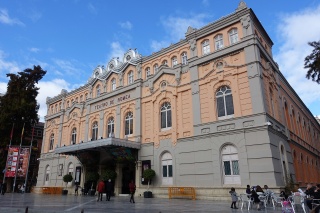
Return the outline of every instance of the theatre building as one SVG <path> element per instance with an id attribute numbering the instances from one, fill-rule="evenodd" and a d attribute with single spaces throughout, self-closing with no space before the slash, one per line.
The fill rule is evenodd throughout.
<path id="1" fill-rule="evenodd" d="M 141 56 L 136 50 L 130 49 L 120 58 L 114 58 L 105 66 L 99 66 L 94 70 L 85 85 L 69 92 L 63 90 L 55 97 L 47 98 L 48 111 L 45 118 L 44 137 L 38 175 L 37 187 L 50 186 L 65 186 L 61 178 L 69 172 L 82 187 L 86 181 L 86 175 L 90 172 L 102 173 L 106 169 L 115 171 L 118 175 L 114 181 L 116 195 L 128 193 L 128 182 L 133 179 L 137 186 L 137 194 L 142 194 L 147 187 L 141 173 L 145 168 L 152 168 L 156 173 L 156 177 L 152 180 L 151 189 L 155 197 L 168 197 L 168 186 L 188 186 L 195 187 L 198 199 L 229 199 L 228 192 L 233 185 L 240 193 L 248 185 L 266 185 L 276 190 L 285 186 L 287 180 L 291 178 L 302 187 L 309 183 L 319 183 L 319 141 L 320 125 L 282 74 L 272 55 L 273 42 L 252 10 L 241 1 L 235 11 L 199 29 L 190 27 L 186 30 L 185 37 L 178 42 L 148 56 Z"/>

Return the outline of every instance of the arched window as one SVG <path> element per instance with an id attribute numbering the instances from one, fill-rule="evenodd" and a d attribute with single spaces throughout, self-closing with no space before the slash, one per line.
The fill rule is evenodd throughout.
<path id="1" fill-rule="evenodd" d="M 112 91 L 116 90 L 116 80 L 114 77 L 111 81 L 111 89 Z"/>
<path id="2" fill-rule="evenodd" d="M 229 31 L 229 37 L 230 45 L 234 44 L 234 43 L 238 42 L 238 33 L 236 28 L 233 28 L 233 29 Z"/>
<path id="3" fill-rule="evenodd" d="M 172 185 L 173 183 L 173 174 L 172 159 L 172 155 L 169 153 L 167 152 L 163 154 L 161 158 L 162 170 L 162 184 L 165 185 Z"/>
<path id="4" fill-rule="evenodd" d="M 158 64 L 156 64 L 153 66 L 154 72 L 154 74 L 158 72 L 159 67 Z"/>
<path id="5" fill-rule="evenodd" d="M 173 67 L 178 64 L 177 57 L 175 56 L 173 57 L 172 57 L 171 61 L 172 59 L 172 67 Z"/>
<path id="6" fill-rule="evenodd" d="M 62 103 L 60 101 L 59 106 L 59 111 L 63 110 L 62 109 Z"/>
<path id="7" fill-rule="evenodd" d="M 275 114 L 274 106 L 273 93 L 273 92 L 270 88 L 269 92 L 270 91 L 269 93 L 270 97 L 270 102 L 271 112 L 274 118 Z"/>
<path id="8" fill-rule="evenodd" d="M 128 112 L 126 115 L 125 120 L 125 135 L 129 135 L 133 134 L 133 114 L 132 112 Z"/>
<path id="9" fill-rule="evenodd" d="M 107 137 L 113 137 L 114 133 L 114 119 L 115 118 L 111 117 L 108 119 L 107 128 Z"/>
<path id="10" fill-rule="evenodd" d="M 92 126 L 92 138 L 93 142 L 95 140 L 97 140 L 98 136 L 98 122 L 95 121 Z"/>
<path id="11" fill-rule="evenodd" d="M 88 93 L 86 93 L 85 96 L 85 100 L 89 99 L 88 98 Z"/>
<path id="12" fill-rule="evenodd" d="M 168 128 L 172 126 L 172 119 L 171 110 L 171 106 L 169 102 L 166 102 L 162 104 L 161 109 L 161 129 L 163 129 Z"/>
<path id="13" fill-rule="evenodd" d="M 187 53 L 185 52 L 184 51 L 181 55 L 181 61 L 182 65 L 186 65 L 188 63 L 187 60 Z"/>
<path id="14" fill-rule="evenodd" d="M 84 101 L 83 100 L 83 95 L 81 95 L 80 98 L 80 102 Z"/>
<path id="15" fill-rule="evenodd" d="M 238 156 L 238 152 L 236 148 L 235 147 L 231 145 L 228 145 L 222 148 L 222 154 L 223 169 L 224 179 L 224 184 L 241 184 L 240 177 L 239 160 Z"/>
<path id="16" fill-rule="evenodd" d="M 49 150 L 53 150 L 54 144 L 54 134 L 51 134 L 49 144 Z"/>
<path id="17" fill-rule="evenodd" d="M 151 73 L 150 71 L 150 67 L 147 67 L 145 71 L 146 73 L 146 77 L 149 77 Z"/>
<path id="18" fill-rule="evenodd" d="M 166 65 L 166 67 L 168 63 L 167 60 L 163 60 L 162 63 L 162 65 Z"/>
<path id="19" fill-rule="evenodd" d="M 100 86 L 99 84 L 96 88 L 96 97 L 99 97 L 101 92 L 100 87 Z"/>
<path id="20" fill-rule="evenodd" d="M 134 76 L 133 71 L 130 71 L 128 74 L 128 84 L 132 84 L 134 80 Z"/>
<path id="21" fill-rule="evenodd" d="M 227 86 L 221 86 L 216 93 L 217 108 L 218 118 L 228 118 L 233 116 L 234 112 L 233 100 L 232 95 L 231 89 Z"/>
<path id="22" fill-rule="evenodd" d="M 73 176 L 74 167 L 72 163 L 70 163 L 68 169 L 68 174 L 72 175 Z"/>
<path id="23" fill-rule="evenodd" d="M 78 97 L 76 97 L 75 102 L 78 103 Z"/>
<path id="24" fill-rule="evenodd" d="M 68 100 L 67 102 L 67 106 L 69 109 L 70 104 Z"/>
<path id="25" fill-rule="evenodd" d="M 55 113 L 59 112 L 58 111 L 58 107 L 56 103 L 55 108 Z"/>
<path id="26" fill-rule="evenodd" d="M 50 167 L 48 164 L 45 170 L 45 185 L 48 185 L 49 184 L 50 176 Z"/>
<path id="27" fill-rule="evenodd" d="M 74 128 L 72 129 L 71 138 L 71 144 L 76 144 L 77 131 L 76 128 Z"/>
<path id="28" fill-rule="evenodd" d="M 202 42 L 202 51 L 203 55 L 209 54 L 210 52 L 210 47 L 209 40 L 206 40 Z"/>
<path id="29" fill-rule="evenodd" d="M 214 41 L 215 39 L 215 50 L 219 50 L 219 49 L 223 48 L 223 36 L 224 35 L 220 34 L 216 36 L 215 35 Z"/>

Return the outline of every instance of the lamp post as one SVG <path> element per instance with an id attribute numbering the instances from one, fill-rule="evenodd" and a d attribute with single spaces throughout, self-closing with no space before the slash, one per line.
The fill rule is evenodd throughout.
<path id="1" fill-rule="evenodd" d="M 35 121 L 31 121 L 33 122 L 33 126 L 31 140 L 29 151 L 29 154 L 28 165 L 26 174 L 24 186 L 26 191 L 27 183 L 28 175 L 30 164 L 30 159 L 32 152 L 33 139 L 34 135 L 34 130 L 36 122 Z"/>
<path id="2" fill-rule="evenodd" d="M 18 159 L 19 161 L 20 154 L 22 143 L 23 136 L 25 124 L 25 123 L 24 121 L 21 135 L 21 139 L 18 153 Z M 18 170 L 17 171 L 17 167 L 16 165 L 15 178 L 14 176 L 13 191 L 11 192 L 14 192 L 16 183 L 16 179 Z M 24 117 L 22 117 L 22 120 L 24 120 Z"/>

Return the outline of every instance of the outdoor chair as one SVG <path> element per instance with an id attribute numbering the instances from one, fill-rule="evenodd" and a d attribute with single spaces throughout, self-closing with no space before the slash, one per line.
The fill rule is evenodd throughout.
<path id="1" fill-rule="evenodd" d="M 300 205 L 302 208 L 304 212 L 304 213 L 308 213 L 306 211 L 305 205 L 304 196 L 300 195 L 300 193 L 294 193 L 290 196 L 288 197 L 290 198 L 288 198 L 291 204 L 293 211 L 296 212 L 295 207 L 296 205 Z"/>
<path id="2" fill-rule="evenodd" d="M 274 209 L 278 203 L 279 204 L 281 205 L 282 208 L 283 206 L 283 204 L 284 198 L 277 195 L 278 194 L 272 193 L 271 195 L 271 199 L 273 206 Z"/>
<path id="3" fill-rule="evenodd" d="M 241 211 L 243 208 L 245 202 L 248 208 L 249 211 L 252 202 L 251 197 L 250 195 L 246 194 L 240 194 L 239 198 L 240 196 L 241 206 Z"/>

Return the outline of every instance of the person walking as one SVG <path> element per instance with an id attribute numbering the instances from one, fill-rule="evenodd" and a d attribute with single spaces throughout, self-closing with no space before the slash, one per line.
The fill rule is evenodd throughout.
<path id="1" fill-rule="evenodd" d="M 98 193 L 98 197 L 97 201 L 99 201 L 100 198 L 100 201 L 102 201 L 103 191 L 104 193 L 105 184 L 103 180 L 101 180 L 98 185 L 97 188 Z"/>
<path id="2" fill-rule="evenodd" d="M 131 180 L 131 182 L 129 184 L 129 188 L 131 196 L 130 197 L 130 203 L 133 202 L 131 203 L 135 203 L 134 199 L 134 195 L 136 188 L 136 186 L 133 180 Z"/>
<path id="3" fill-rule="evenodd" d="M 75 196 L 79 196 L 78 195 L 79 186 L 78 183 L 75 183 Z"/>
<path id="4" fill-rule="evenodd" d="M 4 195 L 6 193 L 7 187 L 6 183 L 4 181 L 2 184 L 1 190 L 1 194 Z"/>
<path id="5" fill-rule="evenodd" d="M 231 208 L 235 209 L 239 209 L 236 207 L 236 203 L 238 199 L 237 194 L 235 191 L 235 189 L 233 186 L 229 192 L 231 196 L 232 201 L 231 206 Z"/>
<path id="6" fill-rule="evenodd" d="M 109 179 L 106 184 L 106 201 L 110 201 L 111 194 L 113 187 L 113 183 L 112 185 L 111 179 Z"/>

